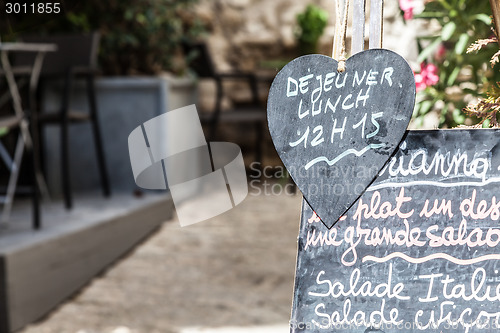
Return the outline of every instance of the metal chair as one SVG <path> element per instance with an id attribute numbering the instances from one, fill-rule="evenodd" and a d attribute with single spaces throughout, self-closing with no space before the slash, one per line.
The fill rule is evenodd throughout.
<path id="1" fill-rule="evenodd" d="M 223 73 L 216 70 L 206 43 L 200 43 L 184 44 L 183 46 L 185 55 L 193 60 L 189 64 L 190 66 L 200 78 L 206 78 L 215 80 L 216 86 L 216 99 L 215 106 L 211 113 L 201 113 L 200 116 L 202 121 L 206 122 L 209 126 L 209 131 L 208 140 L 213 141 L 216 137 L 218 128 L 221 123 L 245 123 L 253 125 L 256 133 L 255 150 L 255 159 L 261 166 L 262 158 L 263 128 L 266 122 L 266 107 L 260 103 L 258 92 L 258 84 L 260 80 L 254 73 L 246 72 L 229 72 Z M 251 93 L 251 100 L 247 105 L 237 106 L 231 109 L 222 111 L 222 100 L 225 93 L 223 84 L 227 81 L 242 81 L 247 83 Z M 272 78 L 268 78 L 266 82 L 271 82 Z"/>
<path id="2" fill-rule="evenodd" d="M 65 35 L 41 37 L 37 36 L 25 36 L 21 39 L 26 42 L 39 43 L 51 43 L 57 45 L 58 51 L 47 55 L 42 69 L 40 86 L 42 87 L 50 81 L 63 80 L 63 88 L 61 92 L 61 102 L 58 110 L 40 110 L 37 119 L 40 134 L 43 126 L 48 124 L 60 126 L 61 140 L 61 164 L 64 201 L 66 208 L 70 209 L 73 204 L 70 181 L 69 158 L 69 147 L 68 140 L 70 124 L 90 121 L 93 132 L 96 155 L 102 190 L 105 197 L 111 194 L 105 160 L 97 110 L 95 87 L 95 75 L 97 71 L 97 58 L 99 39 L 99 33 L 90 34 Z M 83 112 L 70 109 L 72 88 L 76 79 L 85 79 L 88 100 L 89 112 Z M 15 58 L 16 65 L 21 65 L 32 61 L 26 56 Z M 40 87 L 39 92 L 44 91 Z M 43 145 L 43 139 L 40 144 Z"/>

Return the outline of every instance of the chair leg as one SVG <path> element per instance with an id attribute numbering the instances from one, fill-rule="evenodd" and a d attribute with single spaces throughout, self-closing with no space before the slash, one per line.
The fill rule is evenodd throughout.
<path id="1" fill-rule="evenodd" d="M 33 148 L 33 158 L 34 160 L 33 165 L 36 170 L 36 178 L 38 190 L 42 198 L 49 199 L 50 201 L 50 196 L 47 185 L 45 180 L 43 170 L 42 163 L 43 150 L 41 144 L 41 136 L 42 124 L 38 120 L 38 116 L 39 112 L 35 110 L 31 112 L 29 126 L 30 126 L 31 136 Z"/>
<path id="2" fill-rule="evenodd" d="M 30 120 L 29 127 L 30 125 L 31 133 L 32 145 L 27 149 L 29 153 L 28 156 L 32 166 L 32 184 L 33 224 L 33 229 L 41 229 L 40 203 L 40 194 L 45 195 L 48 199 L 48 193 L 47 186 L 44 179 L 41 167 L 41 156 L 40 137 L 40 123 L 38 120 L 38 112 L 39 100 L 33 99 L 31 93 L 29 100 L 32 100 Z M 34 101 L 36 105 L 32 105 Z"/>
<path id="3" fill-rule="evenodd" d="M 45 147 L 44 126 L 42 122 L 38 121 L 38 118 L 42 111 L 42 102 L 43 104 L 42 98 L 44 87 L 43 81 L 40 81 L 38 87 L 36 91 L 36 105 L 37 107 L 35 111 L 36 123 L 33 123 L 36 127 L 38 138 L 37 136 L 39 154 L 38 155 L 40 166 L 41 173 L 46 176 L 46 163 L 44 151 Z"/>
<path id="4" fill-rule="evenodd" d="M 40 189 L 41 191 L 39 180 L 38 178 L 41 173 L 40 165 L 38 157 L 38 144 L 37 146 L 36 132 L 32 139 L 32 145 L 25 145 L 26 149 L 28 161 L 27 161 L 31 166 L 31 181 L 32 189 L 31 193 L 32 197 L 32 220 L 33 228 L 36 230 L 41 228 L 40 198 Z M 22 157 L 22 148 L 17 157 L 18 153 L 16 149 L 16 161 L 19 157 L 19 165 Z M 30 126 L 33 131 L 33 126 L 37 126 L 30 122 Z M 24 147 L 24 140 L 22 143 Z M 20 165 L 16 166 L 20 168 Z"/>
<path id="5" fill-rule="evenodd" d="M 37 161 L 36 154 L 34 147 L 28 148 L 29 152 L 28 156 L 30 157 L 32 164 L 32 203 L 33 207 L 32 210 L 33 218 L 32 216 L 33 222 L 33 228 L 37 230 L 41 228 L 40 204 L 39 189 L 37 178 L 37 174 L 40 172 L 39 165 Z"/>
<path id="6" fill-rule="evenodd" d="M 255 125 L 256 134 L 255 153 L 256 162 L 258 162 L 260 170 L 262 171 L 263 166 L 262 165 L 262 154 L 263 136 L 263 132 L 262 123 L 260 122 L 256 122 Z"/>
<path id="7" fill-rule="evenodd" d="M 38 154 L 40 166 L 41 173 L 46 177 L 47 173 L 46 163 L 45 154 L 43 153 L 45 149 L 45 148 L 44 127 L 42 123 L 38 122 L 37 128 L 38 138 L 38 148 L 39 154 Z"/>
<path id="8" fill-rule="evenodd" d="M 94 142 L 96 151 L 101 184 L 104 196 L 109 197 L 111 193 L 109 179 L 106 165 L 102 138 L 99 123 L 97 112 L 97 106 L 95 92 L 95 84 L 93 74 L 87 78 L 87 89 L 90 106 L 90 113 L 94 138 Z"/>
<path id="9" fill-rule="evenodd" d="M 61 110 L 61 168 L 62 174 L 63 190 L 64 202 L 66 209 L 71 209 L 73 204 L 72 200 L 70 179 L 69 162 L 69 144 L 68 140 L 69 120 L 68 116 L 69 108 L 69 102 L 71 91 L 72 81 L 72 77 L 70 71 L 67 74 L 63 95 Z"/>
<path id="10" fill-rule="evenodd" d="M 218 124 L 218 120 L 216 116 L 214 116 L 209 122 L 209 132 L 208 141 L 210 142 L 215 141 L 216 137 L 217 126 Z"/>
<path id="11" fill-rule="evenodd" d="M 217 128 L 221 111 L 222 107 L 223 88 L 222 81 L 220 78 L 216 78 L 216 103 L 214 113 L 211 119 L 210 118 L 209 129 L 209 134 L 208 141 L 214 141 L 216 138 Z"/>

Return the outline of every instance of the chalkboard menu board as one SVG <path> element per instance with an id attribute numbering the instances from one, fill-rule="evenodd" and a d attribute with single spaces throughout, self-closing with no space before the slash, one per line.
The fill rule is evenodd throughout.
<path id="1" fill-rule="evenodd" d="M 433 131 L 410 131 L 395 154 L 366 191 L 330 230 L 324 225 L 304 200 L 299 238 L 295 288 L 290 332 L 500 332 L 500 130 L 439 130 Z"/>

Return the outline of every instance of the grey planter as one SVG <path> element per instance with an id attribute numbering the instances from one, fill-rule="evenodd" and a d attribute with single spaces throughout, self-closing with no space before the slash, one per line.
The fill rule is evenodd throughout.
<path id="1" fill-rule="evenodd" d="M 128 149 L 128 136 L 133 129 L 150 119 L 175 107 L 196 103 L 196 86 L 191 79 L 191 85 L 184 85 L 191 91 L 183 94 L 188 98 L 181 101 L 175 101 L 174 93 L 170 93 L 171 78 L 163 77 L 112 77 L 98 79 L 96 83 L 98 110 L 104 144 L 104 149 L 112 191 L 132 191 L 136 189 L 130 164 Z M 100 189 L 100 185 L 94 146 L 90 124 L 73 124 L 69 130 L 71 186 L 74 192 L 95 191 Z M 44 155 L 48 187 L 52 196 L 57 197 L 61 195 L 60 142 L 59 127 L 46 126 L 44 132 Z M 46 88 L 44 92 L 44 107 L 47 111 L 59 107 L 61 86 L 55 84 Z M 84 86 L 83 83 L 75 86 L 72 96 L 71 108 L 76 110 L 84 111 L 88 109 Z"/>

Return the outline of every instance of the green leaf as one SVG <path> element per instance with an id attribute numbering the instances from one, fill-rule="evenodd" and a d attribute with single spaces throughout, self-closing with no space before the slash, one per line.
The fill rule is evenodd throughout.
<path id="1" fill-rule="evenodd" d="M 432 101 L 426 100 L 421 103 L 420 104 L 420 112 L 419 110 L 420 115 L 424 115 L 428 113 L 432 107 L 434 103 Z"/>
<path id="2" fill-rule="evenodd" d="M 441 18 L 445 16 L 445 13 L 439 12 L 423 12 L 419 14 L 416 14 L 412 17 L 417 18 Z"/>
<path id="3" fill-rule="evenodd" d="M 448 104 L 446 104 L 441 111 L 440 116 L 439 124 L 440 127 L 446 123 L 446 115 L 448 111 Z"/>
<path id="4" fill-rule="evenodd" d="M 452 21 L 450 21 L 444 26 L 442 30 L 441 37 L 443 41 L 448 41 L 452 36 L 456 29 L 456 23 Z"/>
<path id="5" fill-rule="evenodd" d="M 130 21 L 132 21 L 134 16 L 134 14 L 133 10 L 129 9 L 127 9 L 124 14 L 124 16 L 125 20 Z"/>
<path id="6" fill-rule="evenodd" d="M 416 38 L 418 41 L 423 40 L 434 40 L 436 38 L 440 37 L 440 35 L 434 35 L 432 36 L 417 36 Z"/>
<path id="7" fill-rule="evenodd" d="M 442 41 L 441 37 L 438 37 L 420 53 L 417 59 L 417 63 L 421 63 L 428 58 L 429 55 L 439 46 Z"/>
<path id="8" fill-rule="evenodd" d="M 472 16 L 471 19 L 473 20 L 477 20 L 482 22 L 489 26 L 491 25 L 492 21 L 491 22 L 491 18 L 489 15 L 481 13 L 482 14 L 477 14 Z"/>
<path id="9" fill-rule="evenodd" d="M 423 126 L 424 124 L 424 117 L 419 117 L 415 119 L 415 124 L 417 128 L 419 128 Z"/>
<path id="10" fill-rule="evenodd" d="M 459 124 L 463 124 L 465 121 L 465 117 L 462 113 L 460 109 L 454 109 L 452 115 L 453 115 L 453 119 L 455 123 Z"/>
<path id="11" fill-rule="evenodd" d="M 459 67 L 455 67 L 452 72 L 448 78 L 447 83 L 448 86 L 452 86 L 455 83 L 456 79 L 457 78 L 461 68 Z"/>
<path id="12" fill-rule="evenodd" d="M 420 111 L 421 105 L 421 103 L 416 103 L 413 111 L 412 116 L 414 118 L 418 117 Z"/>
<path id="13" fill-rule="evenodd" d="M 439 2 L 443 7 L 449 11 L 452 11 L 453 9 L 453 7 L 444 0 L 439 0 Z"/>
<path id="14" fill-rule="evenodd" d="M 455 53 L 459 54 L 463 54 L 468 44 L 469 37 L 467 33 L 462 33 L 464 34 L 461 34 L 455 46 Z"/>
<path id="15" fill-rule="evenodd" d="M 140 14 L 137 14 L 135 18 L 138 23 L 142 24 L 147 22 L 146 17 L 143 13 L 138 13 Z"/>
<path id="16" fill-rule="evenodd" d="M 9 128 L 5 127 L 1 127 L 0 130 L 0 137 L 3 136 L 4 136 L 9 133 Z"/>
<path id="17" fill-rule="evenodd" d="M 420 91 L 416 93 L 416 100 L 418 101 L 422 101 L 426 98 L 427 94 L 425 91 Z"/>

